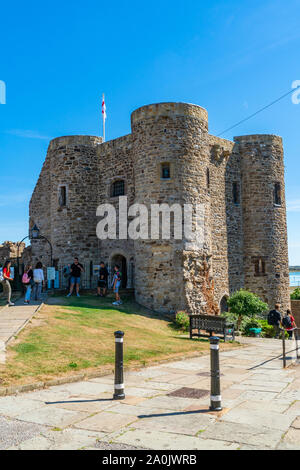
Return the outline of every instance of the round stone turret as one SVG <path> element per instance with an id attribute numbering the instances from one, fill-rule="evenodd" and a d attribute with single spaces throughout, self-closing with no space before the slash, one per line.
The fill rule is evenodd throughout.
<path id="1" fill-rule="evenodd" d="M 169 311 L 179 306 L 193 311 L 195 303 L 205 311 L 206 300 L 203 296 L 203 289 L 195 288 L 195 285 L 202 286 L 209 269 L 209 259 L 211 247 L 210 238 L 210 199 L 207 187 L 207 169 L 209 165 L 210 157 L 207 141 L 207 132 L 208 126 L 206 110 L 198 106 L 185 103 L 159 103 L 140 108 L 133 112 L 131 116 L 133 145 L 135 184 L 135 202 L 147 205 L 149 214 L 154 204 L 167 204 L 170 210 L 173 204 L 179 205 L 183 216 L 184 205 L 190 205 L 195 217 L 196 205 L 201 205 L 204 225 L 203 229 L 204 239 L 200 248 L 192 248 L 186 241 L 184 232 L 182 240 L 172 238 L 172 231 L 170 240 L 162 239 L 162 232 L 157 240 L 150 236 L 148 240 L 135 240 L 136 270 L 139 274 L 136 278 L 136 297 L 139 302 L 158 311 Z M 154 224 L 149 215 L 149 227 Z M 184 224 L 180 222 L 182 228 Z"/>
<path id="2" fill-rule="evenodd" d="M 290 307 L 289 278 L 287 231 L 284 173 L 283 150 L 281 137 L 274 135 L 250 135 L 233 138 L 241 155 L 242 181 L 243 225 L 244 239 L 244 270 L 245 288 L 257 293 L 272 309 L 277 302 L 281 303 L 284 311 Z"/>

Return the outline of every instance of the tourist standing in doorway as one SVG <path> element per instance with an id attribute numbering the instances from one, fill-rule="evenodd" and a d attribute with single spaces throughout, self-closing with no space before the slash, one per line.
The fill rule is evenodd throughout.
<path id="1" fill-rule="evenodd" d="M 119 291 L 121 284 L 122 274 L 120 271 L 120 267 L 117 265 L 115 265 L 114 268 L 114 274 L 113 278 L 112 287 L 116 297 L 116 301 L 112 303 L 114 304 L 112 305 L 121 305 L 122 303 L 119 293 Z"/>
<path id="2" fill-rule="evenodd" d="M 76 293 L 77 297 L 80 297 L 79 290 L 80 286 L 81 274 L 85 271 L 81 263 L 80 265 L 78 258 L 76 258 L 78 257 L 74 258 L 74 262 L 71 266 L 71 278 L 70 291 L 67 297 L 69 297 L 72 295 L 75 284 L 76 286 Z"/>
<path id="3" fill-rule="evenodd" d="M 292 315 L 291 311 L 288 309 L 286 313 L 286 317 L 285 315 L 282 320 L 282 325 L 285 329 L 287 332 L 289 336 L 289 340 L 292 340 L 293 338 L 293 333 L 296 328 L 297 328 L 294 317 Z"/>
<path id="4" fill-rule="evenodd" d="M 101 297 L 105 297 L 107 293 L 108 272 L 108 271 L 103 260 L 100 264 L 99 278 L 98 283 L 97 291 L 97 295 Z"/>
<path id="5" fill-rule="evenodd" d="M 22 282 L 25 288 L 26 289 L 25 294 L 24 304 L 29 304 L 30 302 L 32 288 L 32 284 L 34 284 L 33 277 L 33 273 L 32 266 L 30 265 L 28 265 L 25 270 L 22 278 Z"/>
<path id="6" fill-rule="evenodd" d="M 13 281 L 13 278 L 11 276 L 11 270 L 10 272 L 11 265 L 11 261 L 7 260 L 4 265 L 2 273 L 3 279 L 1 282 L 3 287 L 3 291 L 7 298 L 7 304 L 8 306 L 12 306 L 15 304 L 11 302 L 12 289 L 11 288 L 10 281 Z"/>
<path id="7" fill-rule="evenodd" d="M 280 304 L 276 304 L 275 307 L 275 309 L 271 310 L 268 315 L 268 324 L 273 326 L 275 331 L 275 338 L 279 338 L 280 332 L 281 318 L 281 314 L 279 310 L 280 308 Z"/>
<path id="8" fill-rule="evenodd" d="M 41 296 L 42 290 L 45 284 L 44 274 L 43 270 L 43 266 L 41 262 L 36 263 L 36 267 L 33 271 L 33 278 L 34 282 L 33 293 L 33 297 L 35 301 L 39 301 L 41 300 Z"/>

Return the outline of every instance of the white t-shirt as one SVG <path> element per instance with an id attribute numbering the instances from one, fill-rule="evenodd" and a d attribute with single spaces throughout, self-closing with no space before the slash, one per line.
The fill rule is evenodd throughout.
<path id="1" fill-rule="evenodd" d="M 34 268 L 33 273 L 34 282 L 38 282 L 39 283 L 43 281 L 44 281 L 44 274 L 42 269 L 35 269 Z"/>

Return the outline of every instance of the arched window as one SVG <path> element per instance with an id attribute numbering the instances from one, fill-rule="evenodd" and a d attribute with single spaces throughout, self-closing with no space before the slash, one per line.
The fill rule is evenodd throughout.
<path id="1" fill-rule="evenodd" d="M 118 180 L 114 182 L 113 183 L 111 186 L 111 197 L 117 197 L 125 195 L 125 181 L 123 180 Z"/>
<path id="2" fill-rule="evenodd" d="M 228 310 L 228 302 L 227 304 L 228 296 L 226 295 L 224 295 L 221 300 L 220 303 L 220 312 L 223 313 L 228 312 L 229 308 Z"/>

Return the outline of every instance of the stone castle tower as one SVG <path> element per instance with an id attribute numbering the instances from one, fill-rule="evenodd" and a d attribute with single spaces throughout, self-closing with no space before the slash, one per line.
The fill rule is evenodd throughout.
<path id="1" fill-rule="evenodd" d="M 271 306 L 279 301 L 285 309 L 289 307 L 289 278 L 282 138 L 271 135 L 257 135 L 237 137 L 234 142 L 209 135 L 207 111 L 199 106 L 185 103 L 160 103 L 142 107 L 133 112 L 131 118 L 132 134 L 104 143 L 101 138 L 89 136 L 72 136 L 56 138 L 50 142 L 46 159 L 30 203 L 30 226 L 37 224 L 42 234 L 51 242 L 56 266 L 62 266 L 71 262 L 77 255 L 89 271 L 90 282 L 94 281 L 92 267 L 103 260 L 111 267 L 116 263 L 120 265 L 123 273 L 123 287 L 135 288 L 136 301 L 157 311 L 173 311 L 185 309 L 191 312 L 217 313 L 226 308 L 226 298 L 237 289 L 245 288 L 256 293 Z M 123 194 L 127 196 L 129 205 L 142 203 L 150 210 L 153 204 L 201 205 L 203 209 L 203 244 L 195 247 L 185 239 L 121 239 L 99 240 L 96 235 L 97 218 L 96 209 L 102 203 L 114 204 L 118 215 L 119 199 Z M 33 255 L 49 266 L 49 250 L 43 240 L 32 240 Z"/>

